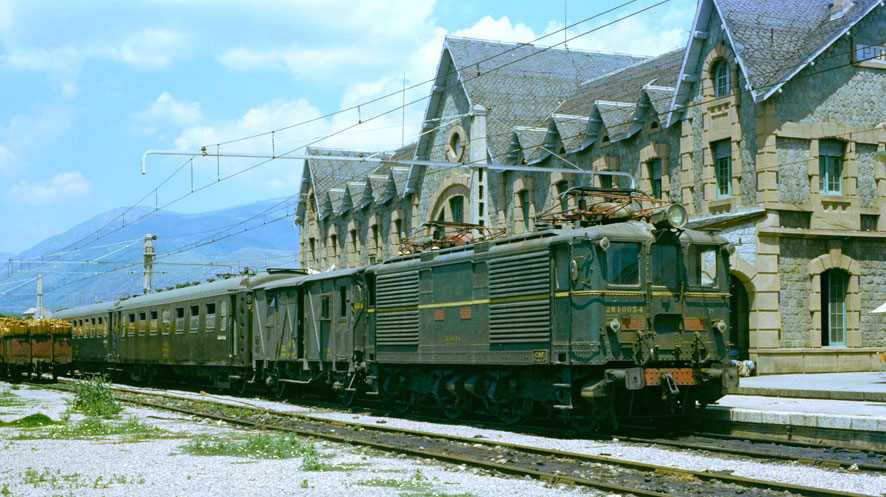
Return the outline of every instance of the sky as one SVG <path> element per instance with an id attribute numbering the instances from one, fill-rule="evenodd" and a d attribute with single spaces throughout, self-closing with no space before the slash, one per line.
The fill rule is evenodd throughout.
<path id="1" fill-rule="evenodd" d="M 199 212 L 298 194 L 302 161 L 147 155 L 140 170 L 146 151 L 197 153 L 203 150 L 239 155 L 300 154 L 307 145 L 369 151 L 392 150 L 416 138 L 444 40 L 447 35 L 526 43 L 550 34 L 536 44 L 562 46 L 566 37 L 568 48 L 653 56 L 686 44 L 696 5 L 694 0 L 636 0 L 532 1 L 432 0 L 288 1 L 212 2 L 199 0 L 85 1 L 0 0 L 0 252 L 16 253 L 107 210 L 139 203 L 184 212 Z M 564 19 L 570 24 L 598 16 L 563 33 Z M 630 3 L 601 17 L 599 13 Z M 646 12 L 619 20 L 647 7 Z"/>

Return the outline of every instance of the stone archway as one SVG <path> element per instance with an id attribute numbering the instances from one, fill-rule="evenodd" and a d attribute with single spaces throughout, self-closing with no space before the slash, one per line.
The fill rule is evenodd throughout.
<path id="1" fill-rule="evenodd" d="M 823 309 L 822 300 L 823 295 L 822 286 L 822 276 L 830 270 L 835 269 L 841 270 L 848 275 L 845 287 L 845 322 L 844 326 L 845 332 L 844 341 L 839 345 L 847 347 L 861 347 L 860 316 L 860 301 L 859 288 L 860 264 L 852 258 L 842 253 L 841 249 L 835 242 L 829 252 L 810 261 L 808 270 L 812 280 L 812 289 L 809 300 L 809 309 L 812 316 L 812 328 L 809 339 L 809 346 L 814 347 L 822 347 L 823 343 L 822 335 L 823 323 L 827 313 L 827 309 Z"/>
<path id="2" fill-rule="evenodd" d="M 757 341 L 755 324 L 757 320 L 754 315 L 756 311 L 756 288 L 753 282 L 758 273 L 754 268 L 735 253 L 730 258 L 730 341 L 737 352 L 739 359 L 750 359 L 751 350 L 758 348 Z"/>

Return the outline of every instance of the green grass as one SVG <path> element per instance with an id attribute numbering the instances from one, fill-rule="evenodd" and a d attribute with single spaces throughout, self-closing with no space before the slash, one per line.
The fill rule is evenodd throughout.
<path id="1" fill-rule="evenodd" d="M 88 488 L 99 489 L 105 489 L 121 485 L 127 485 L 144 484 L 146 480 L 142 477 L 129 477 L 125 475 L 115 474 L 109 477 L 100 476 L 93 478 L 79 473 L 63 474 L 60 469 L 44 468 L 40 470 L 29 468 L 18 475 L 22 485 L 27 485 L 37 488 L 59 491 L 69 490 L 73 495 L 73 490 Z M 0 491 L 0 495 L 13 495 L 7 482 Z"/>
<path id="2" fill-rule="evenodd" d="M 260 459 L 280 459 L 310 456 L 318 453 L 312 440 L 307 440 L 292 436 L 276 436 L 264 434 L 252 434 L 243 439 L 229 439 L 214 437 L 201 437 L 193 440 L 183 448 L 184 452 L 192 455 L 245 457 Z"/>
<path id="3" fill-rule="evenodd" d="M 452 494 L 436 490 L 436 484 L 427 478 L 419 468 L 410 477 L 398 478 L 375 478 L 358 482 L 357 485 L 373 487 L 381 487 L 395 489 L 400 491 L 399 495 L 402 497 L 477 497 L 472 494 L 466 493 Z"/>
<path id="4" fill-rule="evenodd" d="M 79 382 L 74 385 L 75 396 L 71 406 L 74 411 L 80 412 L 88 416 L 112 416 L 122 411 L 122 406 L 115 399 L 109 383 L 100 377 L 96 376 L 91 379 Z"/>
<path id="5" fill-rule="evenodd" d="M 172 435 L 168 432 L 160 428 L 143 422 L 134 417 L 130 418 L 124 422 L 103 420 L 99 418 L 87 418 L 75 423 L 65 424 L 59 424 L 22 431 L 12 438 L 18 440 L 53 439 L 79 439 L 98 438 L 119 435 L 126 435 L 129 442 L 151 438 L 165 438 Z"/>
<path id="6" fill-rule="evenodd" d="M 0 421 L 0 427 L 27 428 L 34 428 L 56 424 L 58 423 L 42 413 L 35 413 L 13 421 L 5 422 Z"/>
<path id="7" fill-rule="evenodd" d="M 18 407 L 26 405 L 26 401 L 16 394 L 9 389 L 0 390 L 0 407 Z"/>

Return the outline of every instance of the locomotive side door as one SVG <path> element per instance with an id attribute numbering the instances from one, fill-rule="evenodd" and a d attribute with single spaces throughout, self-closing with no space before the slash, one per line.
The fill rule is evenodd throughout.
<path id="1" fill-rule="evenodd" d="M 571 345 L 573 357 L 577 358 L 589 355 L 583 349 L 590 349 L 594 345 L 599 346 L 599 336 L 596 328 L 595 309 L 599 307 L 600 295 L 593 291 L 594 269 L 594 248 L 589 240 L 575 239 L 571 245 L 571 256 L 569 262 L 569 278 L 571 282 L 571 312 L 572 316 L 571 329 Z"/>

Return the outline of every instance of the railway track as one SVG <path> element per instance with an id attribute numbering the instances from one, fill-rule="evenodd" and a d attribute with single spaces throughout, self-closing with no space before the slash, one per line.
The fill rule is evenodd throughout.
<path id="1" fill-rule="evenodd" d="M 165 393 L 115 386 L 118 397 L 123 402 L 172 411 L 191 416 L 219 421 L 249 428 L 290 432 L 298 435 L 372 447 L 386 451 L 460 464 L 513 475 L 528 475 L 548 482 L 595 488 L 603 491 L 641 496 L 690 495 L 722 496 L 751 495 L 856 496 L 860 494 L 741 477 L 726 473 L 688 470 L 609 457 L 554 450 L 482 439 L 446 435 L 379 425 L 324 420 L 302 414 L 264 409 L 245 402 L 235 405 Z M 668 445 L 652 439 L 638 439 L 631 442 Z M 882 471 L 882 467 L 872 466 L 866 469 Z M 691 449 L 712 451 L 709 446 L 701 449 L 697 446 Z M 761 457 L 747 452 L 746 457 Z M 810 464 L 824 464 L 819 459 Z"/>

